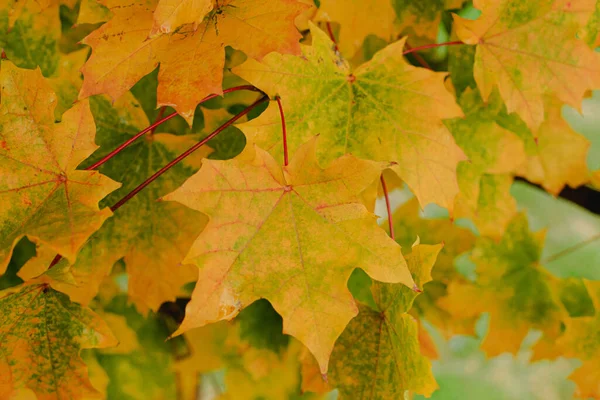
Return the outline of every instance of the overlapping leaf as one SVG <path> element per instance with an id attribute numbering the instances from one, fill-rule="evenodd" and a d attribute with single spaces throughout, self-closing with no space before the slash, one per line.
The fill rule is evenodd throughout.
<path id="1" fill-rule="evenodd" d="M 437 387 L 428 360 L 420 354 L 418 337 L 417 322 L 407 312 L 418 294 L 401 285 L 374 283 L 371 289 L 376 309 L 359 303 L 359 315 L 349 324 L 336 343 L 331 358 L 331 366 L 327 378 L 330 388 L 338 388 L 343 398 L 379 399 L 403 398 L 405 390 L 429 396 Z M 431 280 L 431 269 L 442 246 L 415 244 L 407 258 L 408 265 L 417 284 L 422 285 Z M 305 380 L 304 390 L 321 390 Z M 303 376 L 311 377 L 310 365 L 304 365 Z"/>
<path id="2" fill-rule="evenodd" d="M 443 85 L 444 74 L 410 66 L 402 57 L 403 41 L 396 42 L 378 53 L 370 62 L 352 71 L 347 63 L 334 52 L 332 43 L 322 31 L 313 26 L 313 45 L 303 47 L 304 59 L 272 53 L 261 63 L 251 60 L 232 70 L 272 96 L 280 95 L 286 117 L 290 150 L 294 151 L 316 131 L 321 135 L 318 151 L 320 161 L 328 162 L 341 155 L 350 152 L 358 157 L 398 163 L 392 167 L 415 193 L 422 204 L 434 202 L 451 209 L 458 189 L 456 181 L 456 165 L 466 157 L 456 145 L 449 131 L 442 123 L 442 119 L 461 116 L 462 112 Z M 279 113 L 276 104 L 272 104 L 259 118 L 240 126 L 251 142 L 256 143 L 281 159 L 282 152 Z"/>
<path id="3" fill-rule="evenodd" d="M 328 359 L 334 342 L 348 322 L 357 312 L 354 300 L 346 288 L 346 282 L 354 268 L 361 267 L 375 279 L 390 282 L 401 282 L 412 288 L 414 284 L 398 246 L 377 226 L 374 218 L 358 200 L 358 195 L 380 175 L 383 164 L 375 162 L 362 161 L 350 156 L 342 157 L 323 170 L 318 167 L 315 154 L 316 140 L 312 141 L 298 149 L 289 166 L 282 169 L 267 152 L 249 145 L 244 153 L 230 161 L 205 161 L 200 171 L 165 199 L 174 200 L 209 215 L 210 219 L 206 228 L 193 245 L 184 262 L 196 264 L 200 269 L 200 276 L 179 332 L 220 320 L 233 318 L 241 309 L 261 297 L 268 299 L 283 318 L 285 332 L 296 337 L 306 345 L 316 357 L 323 372 L 327 370 Z"/>
<path id="4" fill-rule="evenodd" d="M 562 102 L 578 108 L 586 91 L 600 87 L 600 54 L 595 53 L 584 41 L 577 38 L 576 34 L 595 9 L 595 0 L 541 0 L 524 2 L 519 0 L 475 0 L 474 5 L 483 12 L 475 22 L 455 16 L 458 37 L 465 43 L 477 46 L 474 69 L 475 79 L 483 97 L 486 101 L 497 84 L 509 112 L 517 112 L 536 136 L 545 114 L 544 96 L 552 93 Z"/>
<path id="5" fill-rule="evenodd" d="M 53 290 L 42 279 L 0 292 L 0 312 L 2 316 L 0 323 L 0 397 L 5 398 L 20 398 L 57 399 L 65 398 L 78 399 L 97 394 L 88 379 L 85 366 L 79 355 L 80 349 L 109 347 L 117 344 L 116 340 L 104 322 L 92 311 L 70 302 L 67 296 Z"/>
<path id="6" fill-rule="evenodd" d="M 600 91 L 593 91 L 593 97 L 583 101 L 581 113 L 577 110 L 567 107 L 563 107 L 562 113 L 565 119 L 576 132 L 584 136 L 589 140 L 591 145 L 587 154 L 587 165 L 591 175 L 591 182 L 600 190 L 600 133 L 599 135 L 600 123 L 597 116 L 600 115 Z M 600 1 L 598 3 L 600 8 Z"/>
<path id="7" fill-rule="evenodd" d="M 65 292 L 80 303 L 87 304 L 97 293 L 100 282 L 117 260 L 124 258 L 129 276 L 128 290 L 131 298 L 141 310 L 152 309 L 156 311 L 163 301 L 174 300 L 181 291 L 181 286 L 196 279 L 196 268 L 180 263 L 192 242 L 204 227 L 205 219 L 197 213 L 179 204 L 156 202 L 160 196 L 176 188 L 199 167 L 202 157 L 210 153 L 208 149 L 196 152 L 187 161 L 176 166 L 120 209 L 115 214 L 85 245 L 71 269 L 78 286 L 56 283 L 56 287 Z M 124 183 L 123 187 L 106 198 L 105 204 L 114 204 L 154 172 L 198 141 L 195 135 L 178 136 L 156 133 L 136 142 L 100 169 L 104 174 Z M 97 98 L 92 101 L 94 115 L 98 125 L 97 140 L 102 149 L 88 163 L 98 159 L 149 124 L 139 104 L 128 94 L 112 107 L 107 99 Z M 54 256 L 51 251 L 42 250 L 20 273 L 22 277 L 28 278 L 42 273 Z"/>
<path id="8" fill-rule="evenodd" d="M 462 282 L 466 281 L 465 277 L 458 272 L 455 264 L 457 257 L 464 256 L 475 245 L 475 236 L 467 229 L 458 227 L 446 219 L 428 219 L 421 216 L 417 199 L 411 199 L 396 210 L 393 214 L 394 229 L 396 240 L 402 247 L 407 247 L 419 238 L 421 243 L 430 245 L 444 242 L 444 246 L 438 255 L 435 267 L 432 272 L 433 280 L 424 286 L 424 292 L 416 298 L 411 313 L 425 318 L 432 323 L 445 335 L 472 333 L 475 317 L 459 318 L 440 307 L 437 303 L 438 299 L 447 295 L 447 286 L 454 282 Z"/>
<path id="9" fill-rule="evenodd" d="M 466 152 L 470 162 L 459 164 L 457 172 L 459 185 L 461 191 L 456 200 L 456 217 L 472 218 L 482 235 L 501 236 L 506 226 L 516 210 L 515 201 L 508 195 L 512 180 L 510 174 L 516 172 L 525 161 L 525 153 L 523 144 L 515 134 L 499 126 L 493 119 L 499 111 L 499 103 L 487 105 L 482 102 L 478 92 L 468 89 L 460 96 L 460 103 L 467 118 L 447 121 L 447 125 L 452 133 L 457 143 Z"/>
<path id="10" fill-rule="evenodd" d="M 560 333 L 561 323 L 566 316 L 559 299 L 553 289 L 557 279 L 539 265 L 541 251 L 543 243 L 543 232 L 535 234 L 529 231 L 527 221 L 523 214 L 518 214 L 511 222 L 500 242 L 485 238 L 479 239 L 472 256 L 477 268 L 478 279 L 476 283 L 452 282 L 448 288 L 448 296 L 439 300 L 440 305 L 459 318 L 466 318 L 478 315 L 483 312 L 490 312 L 490 329 L 481 347 L 490 355 L 496 355 L 505 351 L 516 352 L 530 328 L 542 330 L 547 338 L 556 338 Z"/>
<path id="11" fill-rule="evenodd" d="M 516 113 L 508 113 L 497 90 L 493 90 L 485 103 L 478 96 L 474 97 L 468 91 L 465 95 L 471 100 L 463 99 L 463 93 L 460 97 L 461 104 L 468 101 L 474 109 L 480 109 L 478 115 L 480 123 L 498 125 L 505 130 L 517 135 L 523 143 L 526 156 L 524 160 L 518 151 L 512 157 L 509 152 L 504 152 L 506 166 L 509 162 L 515 166 L 511 171 L 541 185 L 551 193 L 557 194 L 567 185 L 575 187 L 588 182 L 591 178 L 586 163 L 586 158 L 593 159 L 593 154 L 588 155 L 590 147 L 590 140 L 594 135 L 588 133 L 587 138 L 579 134 L 565 120 L 562 112 L 562 104 L 554 97 L 544 96 L 544 117 L 534 141 L 532 131 Z M 473 72 L 468 66 L 473 62 L 471 57 L 473 52 L 466 48 L 452 49 L 449 68 L 455 84 L 464 92 L 465 87 L 475 86 Z M 501 213 L 485 213 L 491 217 L 504 217 L 503 225 L 514 210 L 514 206 L 506 191 L 510 182 L 504 179 L 502 191 L 487 197 L 498 205 L 494 208 Z M 501 157 L 500 151 L 504 151 L 505 147 L 499 147 L 495 152 L 485 151 L 481 148 L 476 152 L 478 158 L 488 158 Z M 593 98 L 584 102 L 593 106 Z M 469 148 L 474 149 L 461 143 L 467 152 Z M 470 169 L 463 164 L 459 168 Z M 488 226 L 493 227 L 489 221 Z"/>
<path id="12" fill-rule="evenodd" d="M 225 61 L 225 46 L 231 46 L 245 52 L 247 56 L 260 59 L 272 51 L 295 54 L 299 53 L 299 34 L 294 25 L 294 18 L 307 6 L 294 0 L 271 0 L 265 8 L 262 0 L 224 0 L 196 25 L 185 25 L 168 33 L 148 37 L 154 23 L 156 4 L 152 1 L 111 0 L 106 3 L 114 14 L 113 18 L 85 38 L 84 42 L 92 47 L 92 55 L 83 68 L 84 80 L 80 99 L 95 94 L 104 93 L 115 99 L 119 98 L 141 78 L 160 64 L 158 93 L 157 98 L 158 106 L 171 105 L 191 124 L 195 108 L 202 98 L 212 93 L 222 93 L 223 66 Z"/>
<path id="13" fill-rule="evenodd" d="M 0 203 L 0 272 L 4 272 L 14 246 L 20 238 L 26 235 L 32 240 L 45 245 L 74 262 L 78 251 L 90 235 L 94 233 L 111 214 L 109 208 L 99 209 L 97 202 L 120 185 L 96 171 L 80 171 L 75 168 L 97 148 L 94 142 L 95 126 L 88 102 L 82 101 L 66 112 L 61 123 L 54 124 L 54 108 L 57 103 L 56 97 L 39 71 L 20 70 L 8 62 L 3 62 L 0 77 L 2 96 L 0 107 Z"/>

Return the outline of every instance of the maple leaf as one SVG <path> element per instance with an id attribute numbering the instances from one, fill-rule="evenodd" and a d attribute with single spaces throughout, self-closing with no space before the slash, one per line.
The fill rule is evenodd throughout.
<path id="1" fill-rule="evenodd" d="M 442 122 L 443 118 L 461 117 L 462 112 L 443 85 L 445 74 L 411 66 L 402 58 L 403 40 L 392 44 L 376 54 L 374 58 L 354 71 L 333 49 L 334 45 L 324 32 L 312 25 L 313 46 L 303 46 L 303 55 L 305 59 L 273 53 L 265 57 L 262 64 L 252 59 L 232 71 L 272 96 L 279 95 L 285 112 L 289 144 L 291 153 L 310 137 L 310 132 L 319 132 L 321 137 L 318 155 L 321 162 L 328 162 L 341 155 L 350 152 L 358 157 L 383 161 L 393 161 L 398 163 L 391 168 L 410 186 L 422 205 L 433 202 L 451 209 L 458 187 L 456 180 L 456 165 L 466 158 Z M 255 143 L 280 158 L 282 154 L 279 110 L 276 104 L 271 104 L 260 117 L 239 126 L 248 138 L 248 142 Z"/>
<path id="2" fill-rule="evenodd" d="M 62 398 L 77 399 L 96 394 L 88 379 L 85 366 L 79 355 L 80 350 L 86 348 L 102 348 L 116 345 L 117 341 L 103 321 L 92 311 L 70 302 L 67 296 L 50 288 L 44 280 L 40 279 L 12 288 L 0 292 L 0 312 L 3 316 L 0 325 L 0 394 L 2 398 L 17 398 L 33 394 L 38 399 L 57 399 Z"/>
<path id="3" fill-rule="evenodd" d="M 485 102 L 497 84 L 509 112 L 517 112 L 535 135 L 544 119 L 544 95 L 553 94 L 562 102 L 578 108 L 586 91 L 600 86 L 600 56 L 590 49 L 584 41 L 575 37 L 586 15 L 593 13 L 595 0 L 543 0 L 524 2 L 517 0 L 474 0 L 474 6 L 483 12 L 477 20 L 468 20 L 454 15 L 457 36 L 465 43 L 477 46 L 474 69 L 475 79 Z"/>
<path id="4" fill-rule="evenodd" d="M 368 35 L 373 34 L 389 42 L 393 37 L 396 30 L 394 26 L 395 14 L 391 4 L 389 0 L 353 0 L 341 2 L 333 0 L 322 0 L 316 14 L 313 19 L 316 21 L 322 21 L 337 22 L 341 25 L 340 32 L 340 36 L 338 45 L 340 50 L 346 57 L 351 58 L 361 46 L 364 40 Z M 368 14 L 371 18 L 363 18 Z"/>
<path id="5" fill-rule="evenodd" d="M 586 164 L 586 157 L 590 148 L 589 140 L 579 134 L 564 120 L 561 109 L 562 105 L 557 99 L 550 96 L 543 97 L 545 107 L 544 112 L 545 119 L 541 124 L 534 141 L 533 132 L 516 113 L 508 114 L 497 90 L 493 90 L 485 104 L 479 98 L 470 100 L 472 107 L 489 111 L 477 113 L 481 123 L 497 125 L 517 135 L 522 140 L 527 158 L 521 161 L 521 151 L 517 152 L 514 161 L 505 153 L 505 160 L 510 163 L 522 161 L 520 166 L 514 170 L 517 174 L 543 186 L 547 190 L 557 195 L 565 185 L 576 187 L 591 180 Z M 451 76 L 464 92 L 466 87 L 475 86 L 472 73 L 468 67 L 472 60 L 469 53 L 474 53 L 467 48 L 455 47 L 452 51 L 454 62 L 450 63 Z M 498 205 L 492 208 L 488 207 L 489 212 L 484 212 L 477 222 L 487 224 L 491 229 L 495 228 L 486 217 L 501 217 L 504 221 L 496 229 L 496 235 L 502 232 L 499 229 L 514 212 L 514 203 L 503 189 L 501 193 L 497 191 L 487 198 Z M 499 156 L 487 151 L 483 153 L 478 151 L 479 157 L 484 154 L 489 158 Z M 509 183 L 505 178 L 501 184 L 507 187 Z M 462 164 L 458 167 L 464 170 L 467 166 Z M 461 96 L 461 104 L 465 101 Z M 584 100 L 584 104 L 592 100 Z M 476 156 L 470 152 L 468 156 Z M 499 180 L 498 175 L 494 180 Z"/>
<path id="6" fill-rule="evenodd" d="M 114 15 L 112 19 L 85 38 L 83 43 L 92 46 L 92 55 L 82 69 L 84 81 L 79 98 L 102 93 L 108 94 L 115 101 L 142 77 L 150 72 L 159 64 L 157 106 L 171 106 L 191 124 L 196 105 L 206 96 L 213 93 L 222 94 L 223 67 L 225 60 L 225 45 L 244 51 L 248 57 L 260 59 L 272 51 L 295 54 L 299 52 L 299 34 L 294 26 L 294 18 L 308 6 L 293 0 L 272 0 L 266 8 L 262 0 L 226 0 L 220 3 L 218 9 L 213 9 L 194 30 L 189 24 L 168 34 L 147 37 L 153 25 L 153 13 L 155 6 L 153 2 L 137 3 L 130 0 L 108 0 L 107 5 Z"/>
<path id="7" fill-rule="evenodd" d="M 359 314 L 349 324 L 336 343 L 331 358 L 331 366 L 327 378 L 329 388 L 337 387 L 344 398 L 363 398 L 382 399 L 401 398 L 406 390 L 429 396 L 437 387 L 428 360 L 420 354 L 417 322 L 407 312 L 418 294 L 401 285 L 374 283 L 371 288 L 375 309 L 359 303 Z M 416 242 L 407 258 L 408 265 L 418 286 L 431 281 L 431 270 L 443 245 L 421 245 Z M 304 381 L 303 390 L 320 390 Z M 311 375 L 308 364 L 303 364 L 303 375 Z"/>
<path id="8" fill-rule="evenodd" d="M 55 119 L 60 120 L 64 112 L 70 108 L 77 100 L 78 92 L 82 82 L 79 70 L 86 60 L 89 54 L 89 49 L 82 49 L 68 54 L 61 54 L 58 60 L 58 66 L 52 75 L 48 77 L 47 82 L 55 93 L 58 101 L 54 111 Z"/>
<path id="9" fill-rule="evenodd" d="M 523 144 L 517 135 L 499 126 L 494 119 L 497 114 L 500 103 L 484 104 L 477 91 L 467 88 L 461 95 L 459 102 L 466 116 L 462 119 L 453 119 L 446 122 L 457 143 L 466 154 L 470 161 L 469 163 L 460 163 L 457 170 L 460 193 L 456 200 L 456 218 L 467 217 L 474 221 L 482 235 L 500 237 L 503 233 L 506 226 L 516 211 L 516 203 L 509 193 L 512 180 L 508 174 L 516 172 L 527 159 Z"/>
<path id="10" fill-rule="evenodd" d="M 530 328 L 541 329 L 548 338 L 555 338 L 559 336 L 561 323 L 566 316 L 554 289 L 557 279 L 539 265 L 544 236 L 544 232 L 533 233 L 529 231 L 526 217 L 522 214 L 518 214 L 512 220 L 500 242 L 484 237 L 479 239 L 471 257 L 477 266 L 478 279 L 476 283 L 460 282 L 452 282 L 448 287 L 448 296 L 440 299 L 437 303 L 459 318 L 469 318 L 484 312 L 490 312 L 490 329 L 481 347 L 490 355 L 496 355 L 506 351 L 516 353 Z"/>
<path id="11" fill-rule="evenodd" d="M 319 169 L 316 159 L 316 139 L 298 148 L 289 166 L 282 169 L 270 155 L 257 147 L 249 146 L 241 155 L 230 161 L 205 161 L 200 171 L 164 200 L 178 201 L 209 216 L 209 223 L 193 245 L 183 262 L 196 264 L 200 269 L 200 275 L 184 320 L 177 333 L 215 321 L 233 318 L 241 309 L 259 298 L 267 298 L 284 320 L 284 331 L 302 341 L 316 357 L 323 372 L 327 370 L 328 359 L 334 342 L 350 319 L 358 313 L 353 299 L 346 287 L 346 282 L 354 268 L 361 267 L 375 279 L 390 282 L 401 282 L 412 288 L 414 284 L 398 246 L 377 226 L 374 218 L 359 201 L 357 196 L 380 175 L 382 164 L 345 156 L 335 161 L 325 170 Z"/>
<path id="12" fill-rule="evenodd" d="M 0 156 L 3 161 L 0 167 L 0 211 L 0 272 L 4 272 L 14 246 L 20 238 L 26 235 L 35 242 L 43 243 L 74 263 L 78 251 L 90 235 L 94 233 L 112 213 L 108 208 L 99 209 L 97 202 L 120 185 L 96 171 L 76 171 L 77 166 L 98 147 L 94 144 L 95 124 L 87 101 L 80 102 L 64 114 L 62 123 L 54 124 L 54 108 L 57 102 L 56 97 L 38 70 L 34 71 L 18 69 L 8 62 L 3 62 L 0 74 L 0 84 L 2 88 L 2 101 L 0 105 Z"/>
<path id="13" fill-rule="evenodd" d="M 180 264 L 190 245 L 203 228 L 206 220 L 199 214 L 179 204 L 156 202 L 158 197 L 173 190 L 197 170 L 201 161 L 211 150 L 207 147 L 173 168 L 166 174 L 158 179 L 157 184 L 148 187 L 116 212 L 84 246 L 70 270 L 77 282 L 76 286 L 57 283 L 56 287 L 81 304 L 88 304 L 97 293 L 100 282 L 117 260 L 123 258 L 127 266 L 129 295 L 141 311 L 149 309 L 157 310 L 164 301 L 174 300 L 181 291 L 181 286 L 196 279 L 196 267 Z M 116 158 L 100 167 L 100 171 L 111 178 L 127 183 L 104 200 L 104 204 L 113 204 L 133 189 L 155 171 L 197 142 L 197 135 L 176 135 L 156 133 L 131 145 Z M 91 164 L 148 125 L 147 119 L 138 103 L 129 93 L 113 106 L 105 98 L 92 98 L 92 109 L 98 126 L 97 141 L 102 148 L 86 164 Z M 54 256 L 51 251 L 43 249 L 20 271 L 20 276 L 26 279 L 39 275 L 46 269 Z M 129 168 L 131 158 L 136 160 L 136 168 Z"/>

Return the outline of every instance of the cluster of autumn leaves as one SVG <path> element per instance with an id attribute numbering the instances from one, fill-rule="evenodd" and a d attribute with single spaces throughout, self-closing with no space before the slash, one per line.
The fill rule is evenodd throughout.
<path id="1" fill-rule="evenodd" d="M 4 273 L 23 236 L 36 243 L 36 254 L 18 270 L 25 283 L 0 291 L 0 398 L 92 398 L 97 395 L 138 398 L 170 398 L 176 390 L 172 380 L 145 386 L 144 369 L 162 377 L 177 375 L 179 396 L 194 399 L 199 374 L 225 367 L 229 398 L 286 398 L 301 389 L 307 399 L 337 388 L 342 398 L 400 398 L 405 391 L 429 395 L 437 388 L 428 360 L 436 355 L 418 318 L 429 320 L 445 334 L 471 333 L 480 313 L 490 312 L 490 330 L 482 345 L 489 355 L 516 350 L 531 328 L 545 333 L 535 349 L 535 358 L 578 357 L 584 362 L 574 376 L 581 397 L 600 397 L 599 376 L 600 287 L 593 280 L 558 280 L 540 265 L 544 234 L 531 232 L 508 190 L 517 175 L 556 194 L 566 186 L 600 185 L 600 171 L 589 171 L 586 161 L 590 141 L 573 131 L 560 115 L 563 104 L 578 108 L 591 89 L 600 89 L 600 55 L 592 50 L 598 43 L 599 4 L 589 0 L 475 0 L 481 15 L 473 21 L 454 15 L 452 36 L 465 45 L 448 47 L 447 73 L 412 65 L 406 57 L 413 47 L 434 42 L 445 9 L 460 9 L 462 1 L 334 1 L 284 0 L 36 1 L 6 1 L 0 12 L 3 59 L 0 72 L 0 273 Z M 241 122 L 169 169 L 113 213 L 110 208 L 154 173 L 235 115 L 246 106 Z M 404 182 L 416 197 L 394 212 L 387 232 L 378 226 L 373 212 L 383 181 L 390 190 Z M 188 296 L 192 281 L 197 281 L 179 328 L 156 326 L 163 303 Z M 182 119 L 171 119 L 95 169 L 87 169 L 164 114 L 156 108 L 172 108 Z M 432 202 L 446 208 L 454 220 L 467 217 L 475 224 L 478 235 L 449 221 L 420 219 L 418 209 Z M 459 273 L 452 262 L 467 251 L 476 266 L 476 280 Z M 261 91 L 239 90 L 208 103 L 206 97 L 232 87 L 250 84 Z M 169 334 L 184 334 L 188 355 L 173 357 L 179 336 L 164 344 Z M 572 311 L 573 295 L 591 304 L 588 314 Z M 265 328 L 274 332 L 267 344 L 259 342 Z M 265 318 L 274 321 L 275 330 L 260 325 Z"/>

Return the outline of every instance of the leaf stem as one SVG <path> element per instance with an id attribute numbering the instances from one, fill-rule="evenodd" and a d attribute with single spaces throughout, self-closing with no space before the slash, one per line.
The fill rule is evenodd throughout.
<path id="1" fill-rule="evenodd" d="M 130 138 L 126 141 L 110 152 L 105 156 L 95 163 L 84 169 L 87 170 L 92 170 L 96 169 L 102 165 L 115 156 L 139 138 L 148 132 L 153 132 L 156 127 L 176 116 L 178 113 L 174 112 L 162 118 Z"/>
<path id="2" fill-rule="evenodd" d="M 431 44 L 410 48 L 404 51 L 403 54 L 404 55 L 423 50 L 427 49 L 440 47 L 445 46 L 458 45 L 465 44 L 461 41 L 449 41 L 451 42 L 447 42 Z"/>
<path id="3" fill-rule="evenodd" d="M 140 184 L 111 207 L 110 210 L 114 212 L 137 194 L 147 186 L 175 165 L 201 147 L 224 130 L 264 101 L 268 100 L 268 96 L 264 95 L 259 99 L 223 124 L 202 140 L 194 145 L 164 166 L 150 177 Z M 62 259 L 61 255 L 57 254 L 50 264 L 48 270 L 58 263 Z"/>
<path id="4" fill-rule="evenodd" d="M 412 55 L 419 64 L 423 67 L 428 69 L 432 69 L 425 59 L 419 54 L 417 53 L 415 53 Z M 411 50 L 413 49 L 412 46 L 410 46 L 408 42 L 405 42 L 405 46 L 407 50 Z M 408 53 L 404 53 L 402 54 L 406 54 Z"/>
<path id="5" fill-rule="evenodd" d="M 326 26 L 328 34 L 334 45 L 335 50 L 336 52 L 340 50 L 339 49 L 334 35 L 333 32 L 330 22 L 326 22 Z"/>
<path id="6" fill-rule="evenodd" d="M 127 140 L 98 161 L 85 169 L 86 170 L 91 170 L 96 169 L 108 161 L 145 134 L 149 132 L 153 132 L 158 126 L 176 116 L 177 111 L 158 120 L 154 123 Z M 260 92 L 259 89 L 251 85 L 242 85 L 224 90 L 223 94 L 241 90 L 247 90 Z M 218 94 L 211 94 L 200 101 L 200 104 L 219 96 Z"/>
<path id="7" fill-rule="evenodd" d="M 177 164 L 205 144 L 240 118 L 248 113 L 262 102 L 268 100 L 268 96 L 263 96 L 252 104 L 230 119 L 202 140 L 194 145 L 164 166 L 134 189 L 111 207 L 110 206 L 111 211 L 115 211 L 132 198 L 143 189 L 175 165 Z"/>
<path id="8" fill-rule="evenodd" d="M 395 236 L 394 232 L 392 216 L 391 207 L 389 196 L 386 183 L 382 173 L 380 177 L 381 184 L 385 199 L 386 205 L 387 210 L 388 222 L 390 237 L 394 240 L 395 240 Z"/>
<path id="9" fill-rule="evenodd" d="M 277 95 L 276 99 L 279 109 L 281 119 L 282 131 L 283 144 L 284 158 L 284 166 L 288 166 L 288 156 L 287 135 L 286 126 L 284 114 L 279 95 L 278 97 Z"/>

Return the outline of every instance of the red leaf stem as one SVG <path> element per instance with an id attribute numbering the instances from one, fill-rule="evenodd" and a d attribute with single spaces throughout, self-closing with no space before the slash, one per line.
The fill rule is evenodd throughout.
<path id="1" fill-rule="evenodd" d="M 388 222 L 390 237 L 394 240 L 395 240 L 395 236 L 394 232 L 392 216 L 390 200 L 389 201 L 389 196 L 385 180 L 382 173 L 380 179 L 381 183 L 383 192 L 384 194 L 386 205 L 387 210 Z"/>
<path id="2" fill-rule="evenodd" d="M 110 207 L 111 211 L 115 211 L 132 198 L 143 189 L 175 165 L 184 159 L 209 141 L 240 118 L 248 113 L 262 102 L 268 100 L 268 96 L 263 96 L 252 104 L 226 122 L 205 138 L 184 152 L 164 166 L 150 177 L 148 178 L 120 200 L 117 203 Z"/>
<path id="3" fill-rule="evenodd" d="M 415 53 L 412 55 L 419 64 L 423 67 L 429 69 L 431 69 L 430 65 L 427 62 L 420 54 L 416 53 Z M 407 50 L 412 50 L 412 46 L 410 46 L 408 42 L 405 42 L 405 46 Z M 407 53 L 402 53 L 405 54 Z"/>
<path id="4" fill-rule="evenodd" d="M 243 110 L 234 116 L 202 140 L 194 145 L 164 166 L 150 177 L 140 184 L 116 203 L 110 207 L 111 211 L 115 211 L 122 206 L 147 186 L 175 165 L 184 159 L 205 144 L 240 118 L 248 113 L 262 102 L 268 100 L 268 96 L 265 95 Z M 49 269 L 58 263 L 62 259 L 62 255 L 58 255 L 53 259 L 48 268 Z"/>
<path id="5" fill-rule="evenodd" d="M 130 138 L 120 145 L 94 164 L 84 169 L 87 170 L 91 170 L 96 169 L 115 156 L 142 136 L 149 132 L 153 132 L 158 126 L 176 116 L 177 112 L 175 112 L 165 117 L 160 119 L 154 123 Z M 240 90 L 248 90 L 260 92 L 259 88 L 249 85 L 242 85 L 224 90 L 223 93 L 224 94 Z M 212 94 L 201 100 L 200 104 L 214 98 L 220 96 L 217 94 Z"/>
<path id="6" fill-rule="evenodd" d="M 286 126 L 284 114 L 280 99 L 279 97 L 275 97 L 279 108 L 281 120 L 282 130 L 283 145 L 284 157 L 284 166 L 288 166 L 288 156 L 287 135 Z"/>
<path id="7" fill-rule="evenodd" d="M 423 50 L 427 49 L 440 47 L 445 46 L 458 45 L 465 44 L 461 41 L 450 41 L 452 42 L 447 42 L 431 44 L 410 48 L 404 51 L 403 54 L 404 55 Z"/>
<path id="8" fill-rule="evenodd" d="M 156 127 L 174 117 L 178 114 L 174 111 L 173 113 L 157 121 L 143 130 L 139 132 L 120 145 L 94 164 L 84 169 L 87 170 L 91 170 L 96 169 L 115 156 L 139 138 L 148 132 L 152 132 Z"/>
<path id="9" fill-rule="evenodd" d="M 328 34 L 333 43 L 334 43 L 335 51 L 339 51 L 339 49 L 334 35 L 333 32 L 330 22 L 326 22 L 326 26 Z"/>

